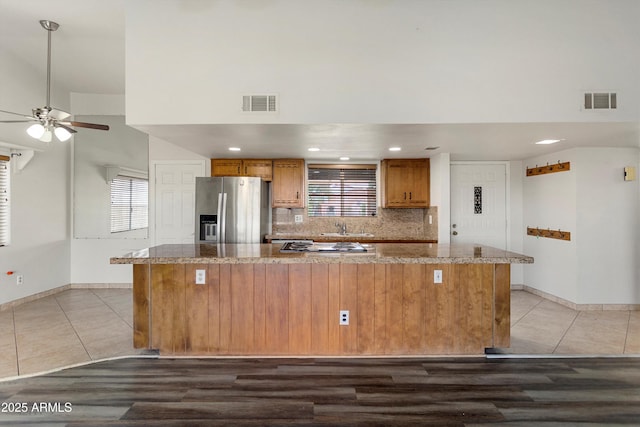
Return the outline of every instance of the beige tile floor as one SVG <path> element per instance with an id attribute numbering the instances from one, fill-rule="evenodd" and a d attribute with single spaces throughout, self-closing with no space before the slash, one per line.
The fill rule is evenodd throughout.
<path id="1" fill-rule="evenodd" d="M 576 311 L 561 305 L 524 291 L 511 291 L 511 348 L 501 349 L 501 353 L 524 354 L 589 355 L 640 355 L 640 311 Z"/>
<path id="2" fill-rule="evenodd" d="M 59 293 L 0 312 L 0 378 L 5 378 L 48 371 L 66 366 L 108 358 L 143 353 L 132 348 L 132 295 L 130 289 L 74 289 Z M 575 311 L 524 291 L 512 291 L 512 346 L 507 349 L 499 349 L 498 353 L 521 354 L 602 355 L 640 355 L 640 311 Z"/>
<path id="3" fill-rule="evenodd" d="M 75 364 L 112 357 L 139 354 L 132 346 L 132 294 L 130 289 L 73 289 L 20 305 L 12 309 L 0 312 L 0 378 L 37 373 Z"/>

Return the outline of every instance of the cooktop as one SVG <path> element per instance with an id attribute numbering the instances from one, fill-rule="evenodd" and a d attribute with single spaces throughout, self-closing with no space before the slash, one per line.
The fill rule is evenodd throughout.
<path id="1" fill-rule="evenodd" d="M 355 242 L 320 243 L 316 242 L 285 242 L 279 251 L 283 253 L 300 252 L 367 252 L 367 249 L 362 244 Z"/>

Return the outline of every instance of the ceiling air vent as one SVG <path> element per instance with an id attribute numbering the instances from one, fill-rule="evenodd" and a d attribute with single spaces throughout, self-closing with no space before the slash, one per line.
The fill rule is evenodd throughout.
<path id="1" fill-rule="evenodd" d="M 276 95 L 244 95 L 243 98 L 243 102 L 242 111 L 247 112 L 277 112 L 277 102 Z"/>
<path id="2" fill-rule="evenodd" d="M 584 93 L 584 109 L 617 109 L 617 93 L 606 93 Z"/>

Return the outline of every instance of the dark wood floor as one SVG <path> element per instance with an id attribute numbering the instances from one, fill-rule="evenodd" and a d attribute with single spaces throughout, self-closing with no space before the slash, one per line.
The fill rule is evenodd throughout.
<path id="1" fill-rule="evenodd" d="M 568 425 L 591 423 L 598 425 L 640 425 L 640 358 L 528 359 L 495 359 L 475 358 L 453 359 L 144 359 L 137 358 L 103 362 L 37 377 L 0 383 L 0 425 L 135 426 L 204 425 L 208 426 L 307 425 L 401 426 L 418 425 L 452 426 L 498 424 L 511 426 Z"/>

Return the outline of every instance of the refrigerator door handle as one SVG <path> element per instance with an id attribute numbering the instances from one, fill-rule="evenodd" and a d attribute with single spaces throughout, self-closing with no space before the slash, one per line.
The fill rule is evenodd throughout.
<path id="1" fill-rule="evenodd" d="M 223 208 L 222 215 L 222 222 L 221 227 L 222 235 L 221 242 L 227 243 L 226 242 L 226 230 L 227 202 L 227 193 L 223 193 L 222 196 L 222 206 L 223 204 L 222 210 Z"/>
<path id="2" fill-rule="evenodd" d="M 221 229 L 222 207 L 223 209 L 222 204 L 223 194 L 219 192 L 218 197 L 218 204 L 216 226 L 215 224 L 216 230 L 216 242 L 219 243 L 222 241 L 221 238 L 221 232 L 220 234 Z"/>

